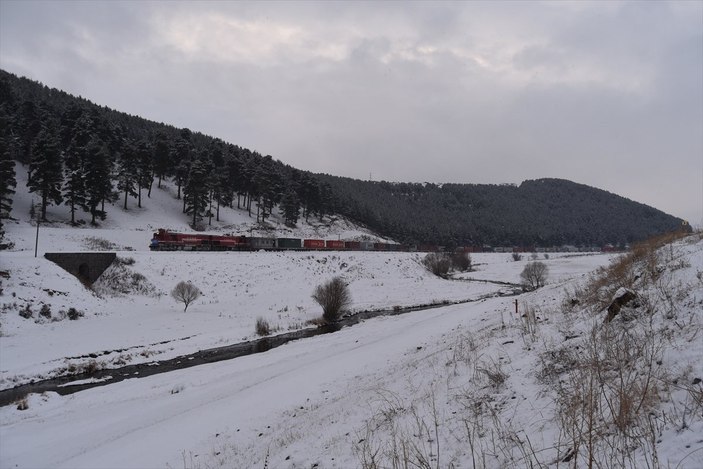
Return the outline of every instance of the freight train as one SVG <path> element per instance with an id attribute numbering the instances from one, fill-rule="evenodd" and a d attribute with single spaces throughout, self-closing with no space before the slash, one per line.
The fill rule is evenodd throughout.
<path id="1" fill-rule="evenodd" d="M 362 251 L 417 252 L 432 252 L 445 251 L 445 247 L 427 244 L 421 245 L 411 245 L 366 241 L 356 241 L 265 237 L 255 237 L 240 235 L 215 235 L 192 233 L 181 233 L 171 232 L 160 228 L 153 236 L 150 246 L 151 251 L 230 251 L 291 250 Z M 602 251 L 609 252 L 613 250 L 612 246 L 600 248 L 594 247 L 577 249 L 572 247 L 550 248 L 520 247 L 461 246 L 446 250 L 452 252 L 476 253 L 485 252 L 503 252 L 508 253 L 519 252 L 570 252 L 574 250 L 592 252 Z"/>
<path id="2" fill-rule="evenodd" d="M 440 248 L 432 246 L 410 246 L 398 244 L 366 241 L 354 241 L 288 238 L 254 237 L 239 235 L 217 235 L 171 232 L 160 228 L 153 236 L 150 246 L 151 251 L 175 251 L 179 250 L 202 251 L 244 251 L 267 250 L 322 250 L 379 251 L 435 251 Z"/>

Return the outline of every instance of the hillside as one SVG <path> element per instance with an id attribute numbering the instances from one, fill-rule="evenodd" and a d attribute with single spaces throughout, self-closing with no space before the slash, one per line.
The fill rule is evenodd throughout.
<path id="1" fill-rule="evenodd" d="M 0 467 L 182 467 L 186 468 L 271 467 L 368 468 L 402 466 L 512 468 L 548 466 L 655 467 L 699 468 L 703 463 L 703 386 L 702 382 L 703 244 L 700 234 L 648 243 L 623 256 L 553 254 L 542 260 L 549 268 L 548 285 L 513 298 L 511 287 L 484 281 L 517 282 L 528 260 L 515 261 L 507 254 L 474 254 L 475 271 L 446 280 L 428 274 L 414 253 L 152 253 L 137 239 L 146 234 L 129 212 L 114 208 L 118 225 L 95 230 L 55 223 L 46 239 L 56 246 L 78 246 L 102 234 L 117 245 L 122 262 L 91 291 L 56 266 L 26 249 L 1 253 L 4 271 L 0 313 L 0 388 L 62 374 L 164 360 L 204 348 L 221 346 L 252 338 L 258 316 L 283 331 L 303 327 L 321 313 L 310 297 L 313 286 L 337 274 L 348 280 L 353 299 L 352 310 L 468 299 L 468 303 L 368 320 L 335 333 L 296 341 L 260 354 L 120 382 L 64 396 L 51 392 L 30 395 L 15 405 L 0 408 Z M 185 312 L 167 293 L 181 279 L 191 279 L 205 294 Z M 621 287 L 636 295 L 610 322 L 605 322 L 612 299 L 622 295 Z M 33 228 L 22 220 L 7 227 L 10 238 Z M 60 312 L 75 307 L 84 315 L 72 321 Z M 158 223 L 178 226 L 165 211 Z M 168 192 L 161 203 L 178 203 Z"/>
<path id="2" fill-rule="evenodd" d="M 621 246 L 667 232 L 691 228 L 682 225 L 683 221 L 653 208 L 595 188 L 561 179 L 542 179 L 524 182 L 519 185 L 446 184 L 442 185 L 359 181 L 352 179 L 321 175 L 321 179 L 330 185 L 337 198 L 336 206 L 341 213 L 352 219 L 363 219 L 366 225 L 378 232 L 397 239 L 412 239 L 434 240 L 438 243 L 450 246 L 558 246 L 568 245 L 600 247 L 608 243 Z"/>
<path id="3" fill-rule="evenodd" d="M 681 228 L 683 221 L 660 211 L 601 190 L 563 180 L 549 179 L 523 182 L 519 187 L 508 185 L 377 183 L 310 173 L 248 149 L 186 129 L 179 129 L 112 110 L 0 70 L 0 196 L 2 203 L 0 222 L 9 215 L 13 201 L 14 162 L 20 162 L 39 205 L 43 219 L 58 206 L 70 209 L 70 221 L 104 225 L 111 215 L 103 209 L 105 203 L 127 207 L 144 204 L 156 188 L 169 187 L 183 203 L 173 212 L 193 229 L 212 229 L 222 210 L 242 207 L 264 229 L 272 223 L 293 229 L 314 219 L 340 215 L 387 238 L 410 244 L 421 243 L 448 246 L 601 246 L 607 243 L 622 245 Z"/>
<path id="4" fill-rule="evenodd" d="M 100 239 L 112 244 L 113 250 L 147 250 L 154 230 L 163 228 L 179 232 L 191 231 L 188 217 L 182 214 L 182 200 L 177 200 L 177 189 L 171 181 L 163 183 L 161 188 L 153 187 L 151 197 L 144 196 L 141 207 L 137 207 L 133 198 L 129 198 L 127 210 L 119 201 L 107 203 L 105 207 L 107 216 L 97 227 L 90 224 L 90 214 L 82 213 L 77 215 L 75 226 L 71 224 L 69 208 L 64 205 L 47 207 L 47 221 L 40 223 L 39 253 L 59 251 L 101 250 L 100 243 L 92 240 Z M 251 236 L 264 236 L 362 240 L 384 240 L 368 230 L 339 217 L 311 217 L 309 221 L 302 220 L 293 228 L 287 226 L 279 210 L 275 209 L 265 222 L 257 222 L 255 215 L 249 216 L 247 209 L 239 208 L 221 207 L 219 220 L 213 219 L 211 224 L 205 223 L 202 228 L 205 232 L 220 233 L 241 233 Z M 6 236 L 4 241 L 13 244 L 9 251 L 34 251 L 37 224 L 31 216 L 33 203 L 37 203 L 37 197 L 27 191 L 27 166 L 16 164 L 17 186 L 10 216 L 5 222 Z"/>

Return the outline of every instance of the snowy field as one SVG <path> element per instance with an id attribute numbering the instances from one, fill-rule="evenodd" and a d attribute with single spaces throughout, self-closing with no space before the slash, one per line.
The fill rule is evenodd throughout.
<path id="1" fill-rule="evenodd" d="M 89 365 L 103 368 L 160 360 L 253 338 L 256 318 L 263 317 L 282 332 L 302 328 L 322 313 L 310 296 L 315 286 L 339 274 L 348 282 L 353 300 L 351 312 L 438 302 L 476 301 L 395 316 L 374 318 L 332 334 L 296 341 L 260 354 L 116 383 L 64 396 L 52 393 L 30 395 L 22 404 L 0 407 L 0 468 L 313 468 L 390 467 L 398 454 L 429 467 L 582 467 L 583 458 L 565 462 L 564 431 L 556 411 L 558 395 L 544 378 L 545 362 L 556 368 L 567 366 L 548 357 L 584 349 L 591 329 L 603 322 L 604 311 L 589 311 L 566 305 L 589 278 L 589 273 L 611 262 L 612 255 L 554 255 L 542 260 L 550 269 L 547 287 L 515 297 L 503 296 L 514 288 L 490 282 L 516 283 L 529 257 L 516 263 L 508 254 L 473 254 L 476 270 L 449 281 L 432 276 L 419 264 L 419 253 L 150 253 L 147 248 L 152 230 L 162 227 L 185 231 L 187 220 L 180 215 L 171 189 L 155 191 L 142 210 L 111 207 L 108 220 L 98 229 L 67 227 L 65 208 L 50 210 L 51 225 L 40 227 L 39 258 L 34 258 L 34 227 L 28 224 L 29 196 L 18 193 L 7 237 L 16 247 L 0 254 L 0 271 L 7 272 L 0 298 L 0 389 Z M 696 390 L 703 376 L 701 320 L 703 313 L 703 241 L 697 236 L 662 249 L 657 284 L 638 292 L 662 309 L 649 324 L 666 338 L 657 362 L 672 378 L 660 387 L 665 400 L 650 412 L 656 448 L 637 448 L 621 459 L 613 453 L 610 467 L 703 468 L 703 406 L 696 407 Z M 98 283 L 95 293 L 42 256 L 44 252 L 85 250 L 95 246 L 95 237 L 114 244 L 120 259 L 134 259 L 117 274 L 140 281 L 120 293 Z M 296 236 L 355 238 L 372 235 L 350 224 L 325 222 L 324 226 L 302 224 Z M 167 294 L 179 280 L 191 280 L 204 294 L 185 311 Z M 247 230 L 247 215 L 224 209 L 218 229 Z M 77 320 L 55 320 L 73 306 L 85 314 Z M 29 319 L 18 315 L 29 304 L 34 315 Z M 41 305 L 50 305 L 51 318 L 40 316 Z M 273 221 L 273 232 L 288 233 Z M 521 314 L 514 313 L 516 298 Z"/>

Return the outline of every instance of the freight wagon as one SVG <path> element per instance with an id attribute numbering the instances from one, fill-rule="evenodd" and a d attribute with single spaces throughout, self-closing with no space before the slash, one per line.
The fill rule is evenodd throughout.
<path id="1" fill-rule="evenodd" d="M 307 249 L 324 249 L 325 247 L 325 242 L 324 240 L 316 239 L 305 239 L 303 242 L 303 247 Z"/>

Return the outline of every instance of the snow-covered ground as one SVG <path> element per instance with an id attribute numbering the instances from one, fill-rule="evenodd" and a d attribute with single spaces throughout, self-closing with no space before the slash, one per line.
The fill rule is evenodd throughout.
<path id="1" fill-rule="evenodd" d="M 282 331 L 304 327 L 322 313 L 310 297 L 315 286 L 339 274 L 348 281 L 353 300 L 352 311 L 446 301 L 478 300 L 473 302 L 366 321 L 332 334 L 296 341 L 264 353 L 117 383 L 64 396 L 53 393 L 30 395 L 21 406 L 0 407 L 0 467 L 220 468 L 243 467 L 300 468 L 390 467 L 399 457 L 432 467 L 474 467 L 581 466 L 583 459 L 560 463 L 568 439 L 553 382 L 546 379 L 544 370 L 557 368 L 567 381 L 569 362 L 550 358 L 586 350 L 590 331 L 603 322 L 603 313 L 570 304 L 595 269 L 610 264 L 611 255 L 550 255 L 547 287 L 515 297 L 490 296 L 512 288 L 483 280 L 516 283 L 527 260 L 516 262 L 507 254 L 474 254 L 475 271 L 457 276 L 475 281 L 444 280 L 427 273 L 413 253 L 150 253 L 147 248 L 152 229 L 163 227 L 185 231 L 187 222 L 170 190 L 155 191 L 142 210 L 111 207 L 105 224 L 100 229 L 72 228 L 58 222 L 40 229 L 39 257 L 34 258 L 34 228 L 27 223 L 30 197 L 18 190 L 7 238 L 15 243 L 13 251 L 0 253 L 0 271 L 7 272 L 0 301 L 0 389 L 85 366 L 114 367 L 126 363 L 149 362 L 253 338 L 255 321 L 260 316 Z M 663 401 L 650 411 L 655 444 L 611 461 L 613 467 L 703 467 L 703 405 L 700 401 L 703 347 L 703 241 L 696 236 L 667 247 L 659 258 L 657 283 L 637 293 L 659 308 L 650 326 L 665 338 L 658 360 L 671 379 L 660 384 Z M 119 258 L 135 260 L 112 274 L 139 281 L 126 293 L 113 295 L 103 283 L 99 296 L 42 256 L 43 252 L 81 250 L 96 244 L 92 237 L 115 243 Z M 303 225 L 295 235 L 347 238 L 372 235 L 345 222 L 321 226 Z M 186 311 L 167 294 L 179 280 L 191 280 L 204 294 Z M 226 209 L 220 229 L 246 230 L 247 215 Z M 55 320 L 72 306 L 85 314 L 77 320 Z M 66 220 L 65 207 L 49 211 L 53 220 Z M 54 320 L 39 315 L 42 303 L 49 306 Z M 29 304 L 33 318 L 18 315 Z M 533 323 L 522 316 L 533 311 Z M 514 314 L 517 297 L 520 315 Z"/>

